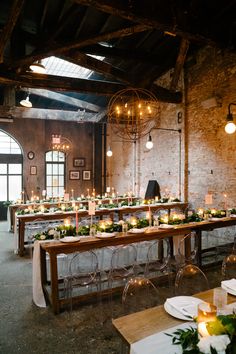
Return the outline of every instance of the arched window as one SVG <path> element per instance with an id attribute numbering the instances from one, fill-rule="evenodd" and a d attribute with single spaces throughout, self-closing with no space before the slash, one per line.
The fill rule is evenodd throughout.
<path id="1" fill-rule="evenodd" d="M 57 151 L 49 151 L 47 152 L 46 153 L 46 186 L 47 196 L 52 197 L 61 197 L 64 195 L 65 183 L 65 155 L 63 152 Z"/>
<path id="2" fill-rule="evenodd" d="M 0 201 L 11 201 L 22 198 L 21 191 L 22 193 L 22 165 L 23 159 L 21 147 L 19 145 L 11 136 L 1 130 L 0 131 L 0 192 Z"/>

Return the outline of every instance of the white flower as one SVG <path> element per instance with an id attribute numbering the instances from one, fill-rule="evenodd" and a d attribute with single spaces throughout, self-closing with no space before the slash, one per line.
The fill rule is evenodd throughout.
<path id="1" fill-rule="evenodd" d="M 211 354 L 211 352 L 210 347 L 214 348 L 217 352 L 219 354 L 225 354 L 225 351 L 227 347 L 230 342 L 228 335 L 220 335 L 216 336 L 210 336 L 201 338 L 198 344 L 198 347 L 202 353 L 207 354 Z"/>
<path id="2" fill-rule="evenodd" d="M 54 231 L 53 234 L 54 239 L 58 239 L 60 236 L 60 232 L 59 232 L 55 230 L 52 231 Z"/>
<path id="3" fill-rule="evenodd" d="M 28 213 L 29 211 L 29 209 L 27 208 L 23 210 L 25 211 L 23 212 Z"/>
<path id="4" fill-rule="evenodd" d="M 54 229 L 50 229 L 48 232 L 48 235 L 52 235 L 52 237 L 55 233 L 55 230 Z"/>
<path id="5" fill-rule="evenodd" d="M 122 225 L 126 222 L 123 220 L 119 220 L 118 224 L 121 225 Z"/>
<path id="6" fill-rule="evenodd" d="M 40 240 L 45 240 L 46 238 L 47 237 L 43 234 L 40 235 Z"/>

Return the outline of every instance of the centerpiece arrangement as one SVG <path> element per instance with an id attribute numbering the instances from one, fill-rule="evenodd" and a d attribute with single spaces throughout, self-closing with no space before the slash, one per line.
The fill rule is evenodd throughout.
<path id="1" fill-rule="evenodd" d="M 206 323 L 206 328 L 208 335 L 200 336 L 198 329 L 192 327 L 185 329 L 178 329 L 172 334 L 166 334 L 172 337 L 172 343 L 175 345 L 180 345 L 182 348 L 182 353 L 185 354 L 236 354 L 236 314 L 234 313 L 229 315 L 220 315 L 216 316 L 215 320 Z"/>

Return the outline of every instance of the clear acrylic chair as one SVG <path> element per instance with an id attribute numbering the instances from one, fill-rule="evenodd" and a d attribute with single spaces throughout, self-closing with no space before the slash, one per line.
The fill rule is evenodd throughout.
<path id="1" fill-rule="evenodd" d="M 100 290 L 100 275 L 98 267 L 98 259 L 96 255 L 93 251 L 88 251 L 86 252 L 76 253 L 73 257 L 69 262 L 68 271 L 68 275 L 64 279 L 64 289 L 66 301 L 69 305 L 70 310 L 72 310 L 73 304 L 73 297 L 86 294 L 90 292 L 96 292 L 99 297 Z"/>
<path id="2" fill-rule="evenodd" d="M 236 278 L 236 252 L 225 257 L 222 263 L 222 276 L 224 280 Z"/>
<path id="3" fill-rule="evenodd" d="M 144 277 L 132 277 L 126 284 L 122 294 L 122 301 L 123 315 L 125 315 L 146 309 L 152 307 L 159 305 L 161 303 L 159 294 L 158 290 L 154 284 L 148 279 Z"/>
<path id="4" fill-rule="evenodd" d="M 155 276 L 162 275 L 165 271 L 169 272 L 170 250 L 170 246 L 169 239 L 159 239 L 152 242 L 149 246 L 147 254 L 147 257 L 145 271 L 145 276 L 149 278 Z"/>
<path id="5" fill-rule="evenodd" d="M 204 291 L 209 289 L 209 283 L 207 278 L 203 271 L 197 266 L 192 264 L 188 264 L 179 269 L 179 270 L 176 276 L 175 283 L 175 294 L 178 295 L 191 295 L 199 292 Z"/>

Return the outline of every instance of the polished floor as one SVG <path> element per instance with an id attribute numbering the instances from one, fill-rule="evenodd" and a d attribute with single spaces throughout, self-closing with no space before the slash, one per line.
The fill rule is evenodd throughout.
<path id="1" fill-rule="evenodd" d="M 53 354 L 67 353 L 70 354 L 111 354 L 120 353 L 121 344 L 118 336 L 112 327 L 111 320 L 111 310 L 107 300 L 100 305 L 95 304 L 84 306 L 73 311 L 72 314 L 65 312 L 55 316 L 49 307 L 45 309 L 37 308 L 32 302 L 32 263 L 29 256 L 21 258 L 14 254 L 14 243 L 13 234 L 7 232 L 7 222 L 0 222 L 0 338 L 0 354 L 26 353 Z M 220 272 L 219 267 L 206 271 L 212 288 L 220 284 Z M 120 297 L 118 297 L 113 306 L 113 313 L 116 317 L 122 310 Z M 164 285 L 161 289 L 162 299 L 170 295 L 168 288 Z"/>

